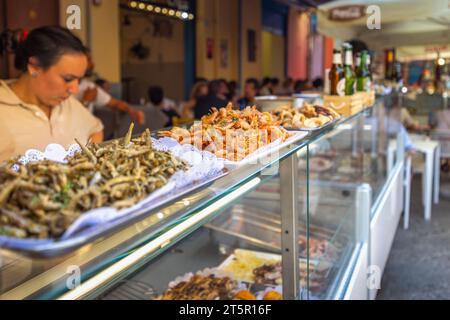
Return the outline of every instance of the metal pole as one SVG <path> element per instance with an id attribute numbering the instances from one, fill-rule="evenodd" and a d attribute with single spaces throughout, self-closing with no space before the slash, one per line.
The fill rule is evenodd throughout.
<path id="1" fill-rule="evenodd" d="M 86 29 L 86 41 L 87 45 L 90 49 L 91 50 L 91 54 L 93 54 L 92 41 L 92 29 L 91 12 L 91 8 L 90 6 L 91 4 L 89 0 L 86 0 L 85 2 L 86 8 L 85 15 L 86 15 L 85 19 Z"/>
<path id="2" fill-rule="evenodd" d="M 370 264 L 370 221 L 372 201 L 372 190 L 369 184 L 363 184 L 357 189 L 356 200 L 356 215 L 355 220 L 356 230 L 355 239 L 356 243 L 360 243 L 362 248 L 366 243 L 368 250 L 366 265 L 366 271 Z M 370 298 L 370 289 L 371 288 L 367 287 L 367 293 L 366 299 Z"/>
<path id="3" fill-rule="evenodd" d="M 282 243 L 283 297 L 286 300 L 293 300 L 298 299 L 300 282 L 298 243 L 298 160 L 296 152 L 281 162 L 280 170 L 281 212 L 282 232 L 281 239 Z"/>
<path id="4" fill-rule="evenodd" d="M 3 47 L 3 52 L 0 53 L 2 56 L 4 69 L 1 73 L 0 75 L 2 79 L 9 79 L 9 55 L 7 46 Z M 2 0 L 0 4 L 3 23 L 2 28 L 2 34 L 4 31 L 5 35 L 8 28 L 7 6 L 6 0 Z M 7 44 L 5 41 L 5 45 Z"/>
<path id="5" fill-rule="evenodd" d="M 243 59 L 244 59 L 242 55 L 243 51 L 243 38 L 244 40 L 243 33 L 244 31 L 242 27 L 243 23 L 242 18 L 243 20 L 242 9 L 243 5 L 242 0 L 239 0 L 238 3 L 238 47 L 238 77 L 237 81 L 238 81 L 239 90 L 240 92 L 243 86 L 243 66 L 242 68 L 243 63 Z"/>

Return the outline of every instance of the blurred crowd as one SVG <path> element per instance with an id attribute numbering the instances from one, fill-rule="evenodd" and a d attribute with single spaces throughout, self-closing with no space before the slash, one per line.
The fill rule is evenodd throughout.
<path id="1" fill-rule="evenodd" d="M 295 80 L 288 78 L 281 82 L 278 78 L 271 78 L 267 77 L 261 80 L 254 78 L 250 78 L 245 81 L 242 92 L 240 91 L 241 86 L 235 81 L 228 81 L 224 79 L 216 79 L 208 81 L 206 78 L 197 78 L 191 91 L 189 99 L 178 103 L 166 96 L 162 87 L 158 86 L 151 86 L 148 90 L 148 100 L 144 103 L 146 111 L 160 112 L 162 116 L 157 119 L 153 117 L 151 126 L 157 128 L 168 127 L 200 118 L 209 113 L 211 107 L 221 108 L 226 106 L 231 102 L 236 109 L 242 109 L 254 105 L 258 96 L 287 96 L 313 91 L 321 91 L 323 88 L 323 79 L 317 79 L 312 82 L 305 80 Z"/>

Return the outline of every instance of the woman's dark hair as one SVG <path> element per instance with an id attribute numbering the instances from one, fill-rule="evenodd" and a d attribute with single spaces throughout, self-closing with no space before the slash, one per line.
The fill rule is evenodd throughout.
<path id="1" fill-rule="evenodd" d="M 44 26 L 31 31 L 25 41 L 18 46 L 15 57 L 15 68 L 22 72 L 26 72 L 29 63 L 29 59 L 33 57 L 37 59 L 39 66 L 45 70 L 56 64 L 63 55 L 69 53 L 87 54 L 87 50 L 79 38 L 72 34 L 69 30 L 62 27 Z"/>

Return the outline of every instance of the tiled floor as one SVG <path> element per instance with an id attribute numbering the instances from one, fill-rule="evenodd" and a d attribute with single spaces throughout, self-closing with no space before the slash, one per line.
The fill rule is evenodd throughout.
<path id="1" fill-rule="evenodd" d="M 377 299 L 450 299 L 450 198 L 441 198 L 439 205 L 433 207 L 431 222 L 425 222 L 423 215 L 423 208 L 421 202 L 421 189 L 420 176 L 416 176 L 413 181 L 411 206 L 410 227 L 407 231 L 403 229 L 402 220 L 397 232 L 386 267 Z M 448 179 L 443 178 L 443 192 L 450 192 L 445 188 L 449 188 Z"/>

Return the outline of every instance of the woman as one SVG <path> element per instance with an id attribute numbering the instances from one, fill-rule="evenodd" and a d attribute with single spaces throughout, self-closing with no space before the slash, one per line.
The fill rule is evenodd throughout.
<path id="1" fill-rule="evenodd" d="M 72 96 L 78 91 L 79 80 L 84 76 L 88 64 L 86 50 L 81 41 L 66 29 L 59 27 L 41 27 L 30 32 L 27 38 L 17 49 L 15 60 L 15 67 L 22 72 L 19 79 L 14 81 L 0 81 L 0 124 L 3 134 L 8 139 L 0 139 L 0 161 L 23 154 L 28 149 L 37 149 L 43 151 L 48 144 L 57 143 L 67 148 L 77 139 L 82 143 L 92 142 L 97 143 L 103 141 L 103 126 L 100 120 L 91 115 L 87 109 Z"/>
<path id="2" fill-rule="evenodd" d="M 191 94 L 190 98 L 187 102 L 183 104 L 182 109 L 182 117 L 184 118 L 188 118 L 192 119 L 194 118 L 194 114 L 193 110 L 197 104 L 197 102 L 198 98 L 207 96 L 208 94 L 208 85 L 207 81 L 198 81 L 194 86 L 191 92 Z"/>

